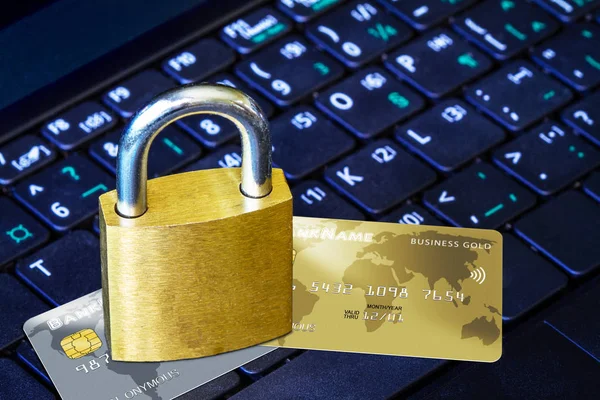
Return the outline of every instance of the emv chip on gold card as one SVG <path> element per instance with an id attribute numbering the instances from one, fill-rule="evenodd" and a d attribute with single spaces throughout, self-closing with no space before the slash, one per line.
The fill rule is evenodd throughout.
<path id="1" fill-rule="evenodd" d="M 72 359 L 77 359 L 95 351 L 102 346 L 102 342 L 94 330 L 87 328 L 89 329 L 84 329 L 67 336 L 61 340 L 61 346 L 67 356 Z"/>

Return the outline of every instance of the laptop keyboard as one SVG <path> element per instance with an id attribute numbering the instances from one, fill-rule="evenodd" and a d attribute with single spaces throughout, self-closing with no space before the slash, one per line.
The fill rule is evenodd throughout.
<path id="1" fill-rule="evenodd" d="M 600 301 L 600 253 L 598 229 L 600 222 L 600 92 L 593 93 L 600 83 L 598 0 L 410 0 L 402 1 L 280 0 L 254 10 L 156 64 L 152 64 L 12 141 L 0 145 L 0 305 L 3 322 L 0 327 L 0 375 L 8 385 L 0 384 L 0 398 L 54 398 L 57 394 L 20 329 L 26 319 L 100 288 L 97 228 L 97 196 L 115 187 L 115 166 L 119 135 L 128 117 L 155 95 L 176 85 L 195 81 L 218 82 L 243 89 L 255 98 L 272 122 L 274 166 L 283 168 L 293 190 L 295 215 L 419 224 L 499 229 L 505 237 L 504 288 L 505 356 L 492 365 L 409 358 L 279 349 L 181 397 L 185 399 L 284 399 L 447 398 L 477 399 L 485 389 L 517 398 L 554 398 L 558 392 L 589 398 L 600 374 L 600 328 L 596 316 Z M 160 133 L 150 150 L 149 177 L 191 170 L 240 166 L 241 156 L 236 128 L 222 117 L 202 115 L 186 118 Z"/>

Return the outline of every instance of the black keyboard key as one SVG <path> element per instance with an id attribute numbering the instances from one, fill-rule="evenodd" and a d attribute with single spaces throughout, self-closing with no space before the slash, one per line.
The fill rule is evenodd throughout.
<path id="1" fill-rule="evenodd" d="M 470 86 L 466 92 L 467 99 L 478 107 L 511 130 L 516 131 L 520 130 L 540 119 L 569 102 L 573 96 L 570 90 L 561 84 L 555 81 L 534 67 L 531 63 L 524 61 L 516 61 L 507 65 L 485 78 Z"/>
<path id="2" fill-rule="evenodd" d="M 536 254 L 527 246 L 509 234 L 503 234 L 503 308 L 502 312 L 504 321 L 513 321 L 523 316 L 538 305 L 557 293 L 567 285 L 569 279 L 548 261 Z"/>
<path id="3" fill-rule="evenodd" d="M 294 35 L 282 40 L 237 65 L 235 72 L 270 99 L 281 106 L 286 106 L 296 102 L 335 80 L 343 74 L 343 68 L 336 62 L 328 56 L 317 50 L 305 40 L 299 36 Z"/>
<path id="4" fill-rule="evenodd" d="M 162 130 L 154 140 L 150 148 L 148 164 L 148 177 L 153 178 L 170 174 L 196 158 L 200 155 L 201 151 L 200 146 L 190 137 L 173 126 L 168 126 Z M 91 145 L 90 150 L 91 155 L 114 174 L 116 173 L 116 162 L 118 151 L 118 146 L 122 133 L 121 131 L 113 131 Z"/>
<path id="5" fill-rule="evenodd" d="M 61 114 L 43 126 L 42 133 L 45 137 L 62 150 L 68 151 L 73 149 L 101 134 L 106 132 L 118 123 L 116 117 L 109 112 L 105 107 L 95 102 L 87 101 Z"/>
<path id="6" fill-rule="evenodd" d="M 212 148 L 217 147 L 229 141 L 239 137 L 239 131 L 232 122 L 223 117 L 212 114 L 199 114 L 185 117 L 177 121 L 177 124 L 208 147 Z M 217 83 L 236 88 L 251 96 L 260 106 L 264 114 L 268 117 L 272 115 L 274 111 L 274 107 L 263 97 L 252 92 L 248 88 L 243 82 L 229 74 L 222 73 L 209 78 L 206 81 L 210 83 Z"/>
<path id="7" fill-rule="evenodd" d="M 16 279 L 7 273 L 0 273 L 0 304 L 2 304 L 2 329 L 0 329 L 0 350 L 20 339 L 23 335 L 22 327 L 25 321 L 48 310 L 50 308 L 46 305 Z M 4 386 L 0 384 L 0 389 Z"/>
<path id="8" fill-rule="evenodd" d="M 233 63 L 235 59 L 235 54 L 232 50 L 213 38 L 207 38 L 185 48 L 175 55 L 164 62 L 162 66 L 164 71 L 175 79 L 181 84 L 185 84 L 202 80 L 210 75 L 215 73 Z"/>
<path id="9" fill-rule="evenodd" d="M 27 134 L 19 137 L 13 141 L 6 144 L 0 148 L 0 185 L 8 185 L 40 168 L 55 159 L 56 153 L 45 141 L 35 136 Z"/>
<path id="10" fill-rule="evenodd" d="M 416 29 L 421 30 L 427 29 L 442 22 L 451 16 L 468 7 L 477 1 L 477 0 L 407 0 L 380 0 L 389 10 L 408 22 Z"/>
<path id="11" fill-rule="evenodd" d="M 372 143 L 358 152 L 349 156 L 328 168 L 325 174 L 327 180 L 339 190 L 364 209 L 371 213 L 376 214 L 385 212 L 433 182 L 436 178 L 435 172 L 414 158 L 389 140 L 383 139 Z"/>
<path id="12" fill-rule="evenodd" d="M 273 161 L 274 165 L 284 170 L 288 179 L 300 179 L 347 153 L 354 147 L 354 139 L 332 123 L 322 114 L 310 106 L 300 106 L 290 110 L 273 121 L 271 125 L 273 152 Z"/>
<path id="13" fill-rule="evenodd" d="M 555 15 L 557 17 L 563 21 L 570 22 L 579 18 L 600 5 L 600 1 L 596 0 L 535 0 L 538 4 Z"/>
<path id="14" fill-rule="evenodd" d="M 44 243 L 49 238 L 49 232 L 31 216 L 20 208 L 11 200 L 6 197 L 0 197 L 0 209 L 2 213 L 0 220 L 0 265 L 7 263 Z"/>
<path id="15" fill-rule="evenodd" d="M 235 21 L 224 27 L 221 31 L 221 38 L 240 53 L 245 54 L 249 53 L 284 35 L 292 29 L 292 25 L 290 21 L 278 12 L 270 7 L 263 7 Z"/>
<path id="16" fill-rule="evenodd" d="M 552 194 L 568 185 L 600 164 L 600 154 L 591 146 L 578 137 L 566 131 L 565 127 L 549 121 L 501 147 L 494 152 L 494 161 L 508 172 L 516 177 L 542 195 Z"/>
<path id="17" fill-rule="evenodd" d="M 427 211 L 421 207 L 413 204 L 409 204 L 399 208 L 380 220 L 383 222 L 393 222 L 402 224 L 419 225 L 445 226 L 445 224 L 437 218 L 433 216 Z"/>
<path id="18" fill-rule="evenodd" d="M 98 196 L 114 188 L 114 179 L 81 155 L 72 155 L 67 159 L 48 167 L 43 171 L 19 183 L 15 188 L 15 196 L 54 229 L 60 231 L 65 231 L 90 218 L 98 212 Z"/>
<path id="19" fill-rule="evenodd" d="M 55 306 L 58 306 L 78 298 L 101 288 L 100 263 L 100 250 L 97 237 L 86 231 L 75 231 L 70 233 L 30 256 L 19 262 L 16 267 L 16 273 L 28 285 L 42 297 Z"/>
<path id="20" fill-rule="evenodd" d="M 505 342 L 502 358 L 497 362 L 488 364 L 480 363 L 466 367 L 449 379 L 443 379 L 423 388 L 420 392 L 411 396 L 411 400 L 440 399 L 460 398 L 461 400 L 502 399 L 592 399 L 597 397 L 598 377 L 600 373 L 600 363 L 549 326 L 541 323 L 530 327 L 521 335 L 510 337 Z"/>
<path id="21" fill-rule="evenodd" d="M 458 17 L 453 26 L 472 41 L 498 59 L 507 59 L 528 48 L 551 34 L 558 29 L 559 24 L 541 9 L 522 0 L 491 0 L 482 3 Z"/>
<path id="22" fill-rule="evenodd" d="M 559 35 L 539 45 L 533 53 L 533 57 L 536 62 L 576 90 L 583 91 L 600 84 L 600 49 L 597 44 L 600 37 L 600 28 L 596 25 L 588 23 L 569 26 Z"/>
<path id="23" fill-rule="evenodd" d="M 395 47 L 409 39 L 412 34 L 411 30 L 402 22 L 394 17 L 385 13 L 382 7 L 374 1 L 354 1 L 349 4 L 338 8 L 334 11 L 320 18 L 306 27 L 306 35 L 350 68 L 357 68 L 374 59 L 384 52 Z"/>
<path id="24" fill-rule="evenodd" d="M 429 97 L 438 98 L 445 95 L 484 73 L 491 68 L 492 63 L 485 55 L 454 33 L 446 29 L 430 32 L 389 54 L 386 63 L 387 67 L 402 78 L 406 80 Z"/>
<path id="25" fill-rule="evenodd" d="M 292 189 L 294 215 L 307 217 L 324 218 L 330 218 L 356 220 L 365 220 L 364 215 L 353 206 L 348 203 L 344 200 L 326 185 L 316 181 L 306 181 Z"/>
<path id="26" fill-rule="evenodd" d="M 174 82 L 158 72 L 154 70 L 145 70 L 130 78 L 107 92 L 103 97 L 104 102 L 111 108 L 125 118 L 129 118 L 142 107 L 158 94 L 175 86 Z"/>
<path id="27" fill-rule="evenodd" d="M 545 319 L 546 323 L 577 344 L 581 348 L 593 357 L 600 363 L 600 319 L 598 318 L 589 318 L 593 315 L 596 315 L 600 306 L 600 298 L 598 294 L 600 291 L 600 280 L 596 279 L 583 293 L 578 293 L 573 297 L 562 303 L 561 308 Z"/>
<path id="28" fill-rule="evenodd" d="M 232 371 L 194 389 L 176 398 L 180 400 L 213 400 L 221 398 L 228 392 L 232 391 L 241 384 L 241 380 L 239 376 L 236 372 Z"/>
<path id="29" fill-rule="evenodd" d="M 595 144 L 600 146 L 600 110 L 597 105 L 600 104 L 600 91 L 586 97 L 568 108 L 562 113 L 562 117 L 563 121 L 572 127 L 578 132 L 585 136 Z"/>
<path id="30" fill-rule="evenodd" d="M 54 400 L 56 397 L 31 375 L 21 368 L 18 364 L 11 360 L 6 358 L 0 358 L 0 376 L 2 376 L 3 382 L 0 386 L 0 399 L 11 400 L 16 399 Z"/>
<path id="31" fill-rule="evenodd" d="M 600 202 L 600 171 L 597 171 L 590 176 L 584 183 L 584 188 L 585 192 L 591 196 L 596 200 Z"/>
<path id="32" fill-rule="evenodd" d="M 237 168 L 241 167 L 242 161 L 242 155 L 240 146 L 236 145 L 229 145 L 219 149 L 197 161 L 191 164 L 184 169 L 184 172 L 218 168 Z"/>
<path id="33" fill-rule="evenodd" d="M 591 199 L 579 192 L 569 191 L 543 205 L 527 215 L 515 224 L 515 230 L 518 234 L 567 271 L 571 275 L 577 277 L 590 273 L 600 265 L 600 247 L 597 240 L 597 229 L 600 218 L 600 207 Z"/>
<path id="34" fill-rule="evenodd" d="M 424 203 L 438 214 L 456 226 L 465 227 L 495 229 L 523 212 L 535 204 L 535 196 L 485 162 L 473 165 L 458 173 L 424 194 Z"/>
<path id="35" fill-rule="evenodd" d="M 26 365 L 33 373 L 45 382 L 50 385 L 51 385 L 50 379 L 46 371 L 29 341 L 24 341 L 19 344 L 16 350 L 16 355 L 20 361 Z"/>
<path id="36" fill-rule="evenodd" d="M 322 398 L 333 399 L 386 399 L 405 389 L 442 366 L 446 362 L 441 360 L 359 354 L 317 351 L 309 351 L 300 355 L 291 362 L 269 374 L 252 385 L 246 388 L 231 398 L 233 400 L 256 399 L 318 399 Z"/>
<path id="37" fill-rule="evenodd" d="M 241 369 L 244 373 L 251 375 L 261 375 L 265 373 L 270 369 L 287 360 L 293 355 L 299 353 L 299 351 L 295 349 L 279 348 L 242 366 Z"/>
<path id="38" fill-rule="evenodd" d="M 410 89 L 379 67 L 371 67 L 356 73 L 342 82 L 319 94 L 315 104 L 325 112 L 360 138 L 367 139 L 381 133 L 396 123 L 410 116 L 422 108 L 425 104 L 424 100 Z"/>
<path id="39" fill-rule="evenodd" d="M 335 5 L 342 3 L 344 0 L 278 0 L 277 3 L 278 7 L 297 22 L 306 22 L 312 19 L 326 11 Z"/>
<path id="40" fill-rule="evenodd" d="M 206 81 L 210 83 L 216 83 L 236 88 L 242 91 L 252 97 L 258 104 L 265 115 L 265 116 L 270 117 L 272 116 L 275 110 L 274 106 L 270 102 L 260 95 L 250 89 L 243 81 L 236 77 L 230 74 L 226 73 L 221 73 L 208 78 Z"/>
<path id="41" fill-rule="evenodd" d="M 450 99 L 440 103 L 396 129 L 396 136 L 398 140 L 423 157 L 437 168 L 444 171 L 452 171 L 505 139 L 505 135 L 502 129 L 489 121 L 461 100 Z"/>

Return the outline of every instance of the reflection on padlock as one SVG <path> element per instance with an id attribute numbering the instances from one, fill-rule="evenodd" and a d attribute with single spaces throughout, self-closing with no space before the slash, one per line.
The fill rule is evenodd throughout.
<path id="1" fill-rule="evenodd" d="M 99 200 L 103 298 L 105 315 L 105 328 L 113 359 L 124 361 L 163 361 L 207 356 L 255 345 L 288 333 L 291 329 L 292 269 L 292 196 L 281 169 L 271 169 L 271 142 L 267 121 L 254 101 L 238 90 L 222 85 L 191 84 L 168 91 L 157 97 L 131 120 L 120 141 L 117 165 L 117 190 L 102 195 Z M 165 126 L 182 117 L 200 113 L 217 114 L 231 120 L 241 132 L 243 161 L 241 168 L 203 170 L 168 176 L 147 181 L 148 150 L 153 139 Z"/>

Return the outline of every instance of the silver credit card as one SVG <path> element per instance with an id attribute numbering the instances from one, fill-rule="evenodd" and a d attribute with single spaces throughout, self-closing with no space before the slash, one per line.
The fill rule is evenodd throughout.
<path id="1" fill-rule="evenodd" d="M 206 358 L 166 362 L 132 363 L 113 361 L 110 357 L 104 330 L 104 325 L 101 289 L 71 302 L 30 319 L 25 323 L 23 328 L 63 400 L 95 400 L 156 399 L 167 400 L 177 397 L 275 349 L 258 346 Z"/>

